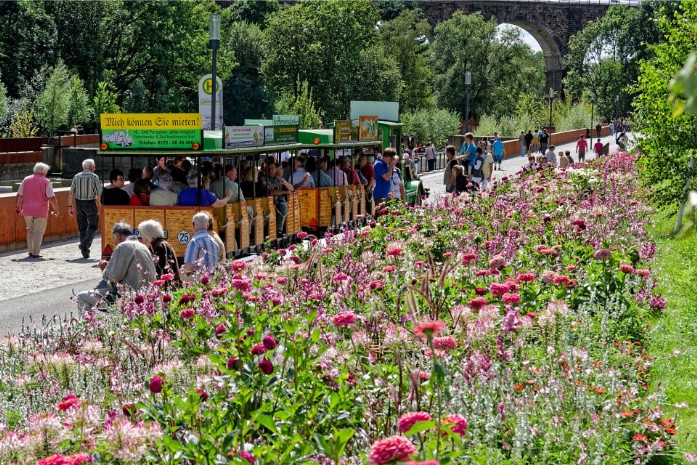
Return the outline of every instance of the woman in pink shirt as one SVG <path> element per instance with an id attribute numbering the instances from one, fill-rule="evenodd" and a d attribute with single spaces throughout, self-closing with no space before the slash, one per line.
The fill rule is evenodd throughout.
<path id="1" fill-rule="evenodd" d="M 51 183 L 46 177 L 50 167 L 43 163 L 37 163 L 32 170 L 34 174 L 25 178 L 22 182 L 17 193 L 16 208 L 16 214 L 24 216 L 27 232 L 27 239 L 29 258 L 40 258 L 40 250 L 47 223 L 48 214 L 50 205 L 53 216 L 57 217 L 59 213 L 56 199 Z"/>

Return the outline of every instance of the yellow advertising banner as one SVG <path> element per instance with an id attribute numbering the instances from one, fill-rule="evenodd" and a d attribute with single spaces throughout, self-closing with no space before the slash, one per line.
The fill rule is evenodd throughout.
<path id="1" fill-rule="evenodd" d="M 162 114 L 154 113 L 145 113 L 141 114 L 100 114 L 101 130 L 114 130 L 171 129 L 193 129 L 200 130 L 202 126 L 201 117 L 200 113 L 166 113 Z"/>

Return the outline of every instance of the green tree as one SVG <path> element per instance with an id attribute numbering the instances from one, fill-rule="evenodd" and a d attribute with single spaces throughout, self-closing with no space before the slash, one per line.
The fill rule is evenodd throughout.
<path id="1" fill-rule="evenodd" d="M 380 31 L 386 54 L 397 61 L 400 75 L 404 85 L 401 93 L 400 106 L 404 111 L 412 111 L 419 108 L 434 107 L 431 85 L 432 73 L 426 55 L 428 50 L 429 40 L 432 31 L 430 25 L 422 18 L 419 10 L 411 9 L 405 9 L 394 19 L 380 25 Z"/>
<path id="2" fill-rule="evenodd" d="M 69 84 L 69 102 L 68 119 L 67 123 L 69 127 L 88 124 L 92 121 L 92 110 L 88 94 L 81 79 L 77 76 L 73 76 Z"/>
<path id="3" fill-rule="evenodd" d="M 415 10 L 420 11 L 415 0 L 375 0 L 373 3 L 380 12 L 380 16 L 383 21 L 389 21 L 396 18 L 406 10 Z"/>
<path id="4" fill-rule="evenodd" d="M 283 94 L 276 104 L 276 112 L 280 114 L 299 115 L 299 125 L 300 129 L 310 129 L 318 127 L 320 118 L 321 111 L 315 107 L 311 90 L 307 81 L 298 84 L 300 91 L 300 95 L 294 95 L 290 93 Z"/>
<path id="5" fill-rule="evenodd" d="M 7 100 L 7 92 L 5 86 L 0 79 L 0 127 L 4 126 L 8 116 L 9 110 Z"/>
<path id="6" fill-rule="evenodd" d="M 150 109 L 149 102 L 150 98 L 150 94 L 145 87 L 141 79 L 136 79 L 132 84 L 129 90 L 125 94 L 123 100 L 123 110 L 127 113 L 147 113 Z"/>
<path id="7" fill-rule="evenodd" d="M 295 96 L 301 93 L 300 83 L 307 81 L 312 90 L 315 101 L 320 102 L 329 119 L 342 118 L 348 114 L 350 101 L 364 99 L 366 72 L 370 72 L 371 77 L 380 72 L 391 74 L 389 70 L 367 70 L 362 61 L 367 57 L 374 57 L 375 47 L 381 47 L 377 31 L 378 13 L 368 0 L 328 0 L 321 2 L 302 2 L 271 15 L 265 30 L 266 59 L 262 67 L 263 75 L 268 86 L 280 93 L 290 93 Z M 375 89 L 372 93 L 385 95 L 394 94 L 394 90 L 381 87 L 388 82 L 394 86 L 394 82 L 382 80 L 371 84 Z M 391 63 L 383 61 L 384 66 Z"/>
<path id="8" fill-rule="evenodd" d="M 107 113 L 119 113 L 120 111 L 119 107 L 117 104 L 117 96 L 111 89 L 108 83 L 104 82 L 99 82 L 97 86 L 97 90 L 93 99 L 94 116 L 97 128 L 100 124 L 100 115 Z"/>
<path id="9" fill-rule="evenodd" d="M 47 2 L 36 2 L 29 0 L 21 0 L 8 2 L 0 2 L 0 67 L 0 76 L 4 77 L 9 96 L 16 98 L 22 96 L 33 97 L 29 84 L 33 76 L 44 66 L 54 67 L 57 63 L 56 28 L 52 18 L 46 11 Z"/>
<path id="10" fill-rule="evenodd" d="M 273 109 L 273 97 L 265 85 L 261 72 L 262 63 L 265 55 L 262 32 L 259 26 L 243 22 L 232 23 L 225 33 L 225 46 L 234 52 L 237 66 L 229 78 L 223 81 L 224 118 L 227 124 L 241 125 L 245 118 L 259 118 L 270 115 Z"/>
<path id="11" fill-rule="evenodd" d="M 425 143 L 432 140 L 439 147 L 449 136 L 454 135 L 460 132 L 459 118 L 457 114 L 448 110 L 436 109 L 421 109 L 414 112 L 409 112 L 401 114 L 401 121 L 405 124 L 404 129 L 404 134 L 414 135 L 418 143 Z"/>
<path id="12" fill-rule="evenodd" d="M 17 108 L 13 114 L 9 129 L 9 135 L 13 138 L 24 138 L 36 136 L 39 130 L 35 123 L 34 116 L 34 112 L 30 105 L 26 99 L 22 99 L 21 104 Z"/>
<path id="13" fill-rule="evenodd" d="M 466 108 L 466 92 L 465 73 L 469 70 L 472 74 L 470 105 L 470 117 L 474 118 L 485 113 L 499 116 L 510 112 L 521 94 L 528 94 L 542 98 L 542 68 L 535 68 L 535 56 L 530 48 L 523 42 L 519 32 L 515 29 L 504 29 L 499 36 L 496 28 L 497 24 L 495 19 L 485 20 L 480 13 L 466 15 L 457 11 L 449 20 L 438 25 L 435 30 L 435 36 L 432 48 L 432 60 L 435 76 L 435 87 L 439 106 L 456 112 L 464 117 Z"/>
<path id="14" fill-rule="evenodd" d="M 263 28 L 268 17 L 280 9 L 280 5 L 278 0 L 236 0 L 226 11 L 231 21 L 236 22 L 245 22 L 255 24 Z"/>
<path id="15" fill-rule="evenodd" d="M 70 108 L 70 89 L 71 87 L 70 76 L 67 69 L 63 63 L 61 61 L 52 71 L 44 89 L 37 97 L 35 102 L 37 120 L 41 127 L 51 135 L 58 129 L 67 125 Z"/>
<path id="16" fill-rule="evenodd" d="M 697 144 L 697 116 L 686 113 L 677 114 L 669 100 L 669 92 L 668 83 L 683 66 L 691 52 L 697 49 L 697 0 L 686 0 L 681 3 L 678 11 L 674 12 L 663 11 L 657 18 L 658 27 L 662 30 L 665 36 L 665 42 L 652 47 L 653 58 L 642 63 L 638 83 L 633 90 L 637 95 L 634 103 L 638 129 L 645 137 L 640 142 L 641 160 L 645 181 L 652 186 L 651 195 L 656 205 L 673 211 L 685 202 L 689 190 L 697 188 L 697 173 L 695 169 L 694 160 Z M 676 228 L 680 227 L 680 216 Z"/>

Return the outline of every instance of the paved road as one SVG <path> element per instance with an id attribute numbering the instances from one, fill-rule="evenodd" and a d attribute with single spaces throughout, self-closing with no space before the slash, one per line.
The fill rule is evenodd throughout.
<path id="1" fill-rule="evenodd" d="M 527 157 L 519 156 L 505 158 L 502 164 L 502 170 L 498 170 L 494 172 L 494 179 L 500 179 L 504 176 L 511 176 L 518 172 L 521 168 L 527 164 Z M 421 176 L 425 188 L 430 189 L 431 196 L 445 193 L 445 187 L 443 183 L 443 169 L 428 173 L 422 173 Z M 575 151 L 576 141 L 565 144 L 557 145 L 555 150 L 557 153 L 561 150 L 570 150 L 573 160 L 578 161 L 578 156 Z M 608 136 L 600 139 L 604 143 L 610 143 L 610 154 L 618 149 L 613 136 Z M 594 159 L 594 155 L 586 153 L 586 160 Z"/>
<path id="2" fill-rule="evenodd" d="M 32 323 L 40 328 L 43 315 L 50 319 L 56 315 L 62 316 L 77 313 L 75 304 L 70 300 L 72 293 L 95 288 L 101 280 L 101 272 L 92 266 L 98 262 L 97 258 L 83 259 L 78 249 L 78 241 L 74 239 L 44 245 L 42 249 L 42 259 L 28 259 L 26 249 L 16 251 L 0 253 L 0 334 L 17 333 L 22 329 L 22 325 Z M 443 170 L 421 174 L 425 187 L 431 189 L 431 195 L 444 194 Z M 494 172 L 497 178 L 514 175 L 527 163 L 527 158 L 518 156 L 504 160 L 503 170 Z M 575 142 L 558 146 L 557 150 L 570 150 L 576 161 Z M 93 252 L 101 250 L 101 240 L 96 238 L 92 248 Z M 605 137 L 602 142 L 611 142 L 611 152 L 617 148 L 612 137 Z"/>
<path id="3" fill-rule="evenodd" d="M 78 248 L 78 239 L 43 245 L 41 251 L 42 259 L 29 259 L 26 249 L 0 253 L 0 321 L 0 334 L 15 333 L 20 331 L 23 324 L 41 327 L 42 316 L 49 318 L 77 313 L 76 306 L 71 300 L 73 288 L 76 292 L 95 288 L 101 280 L 101 271 L 91 267 L 99 262 L 97 258 L 83 259 Z M 96 238 L 92 247 L 93 257 L 101 248 L 101 240 Z"/>

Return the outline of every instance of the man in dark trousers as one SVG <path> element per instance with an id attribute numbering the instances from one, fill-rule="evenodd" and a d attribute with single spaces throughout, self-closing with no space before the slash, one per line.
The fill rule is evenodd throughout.
<path id="1" fill-rule="evenodd" d="M 75 211 L 77 215 L 78 228 L 80 233 L 80 242 L 79 247 L 82 254 L 83 258 L 90 258 L 90 248 L 98 228 L 99 216 L 99 211 L 101 208 L 101 203 L 100 199 L 103 188 L 102 183 L 98 176 L 94 173 L 96 166 L 93 159 L 87 159 L 82 162 L 83 171 L 75 175 L 73 179 L 68 198 L 69 215 L 73 217 Z"/>

